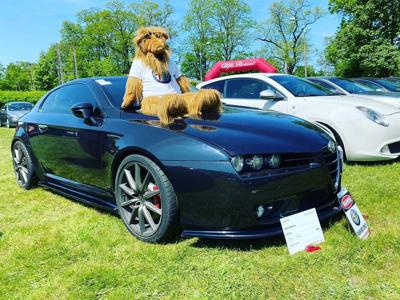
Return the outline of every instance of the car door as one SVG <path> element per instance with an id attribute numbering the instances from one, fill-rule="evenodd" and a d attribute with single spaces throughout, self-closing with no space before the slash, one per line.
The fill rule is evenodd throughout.
<path id="1" fill-rule="evenodd" d="M 76 83 L 60 87 L 49 95 L 39 109 L 36 119 L 37 128 L 32 130 L 35 134 L 30 137 L 31 146 L 43 169 L 48 179 L 70 185 L 82 187 L 82 184 L 105 189 L 109 188 L 109 181 L 107 170 L 110 166 L 111 161 L 110 157 L 108 135 L 103 131 L 104 120 L 102 110 L 94 94 L 86 84 Z M 95 115 L 96 124 L 87 122 L 73 115 L 71 108 L 78 103 L 91 103 L 95 109 Z"/>
<path id="2" fill-rule="evenodd" d="M 275 110 L 283 112 L 287 112 L 287 102 L 279 91 L 266 82 L 262 80 L 255 78 L 233 78 L 231 79 L 226 79 L 225 86 L 223 102 L 230 105 L 249 107 L 262 109 L 266 110 L 267 109 Z M 276 95 L 282 97 L 279 99 L 261 99 L 260 94 L 264 90 L 273 91 Z"/>

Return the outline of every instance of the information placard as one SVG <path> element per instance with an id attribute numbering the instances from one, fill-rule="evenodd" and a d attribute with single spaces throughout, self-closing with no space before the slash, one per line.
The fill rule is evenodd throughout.
<path id="1" fill-rule="evenodd" d="M 314 208 L 280 219 L 280 220 L 290 255 L 292 255 L 300 251 L 304 251 L 308 245 L 315 245 L 324 242 L 324 238 L 322 229 L 315 208 Z"/>

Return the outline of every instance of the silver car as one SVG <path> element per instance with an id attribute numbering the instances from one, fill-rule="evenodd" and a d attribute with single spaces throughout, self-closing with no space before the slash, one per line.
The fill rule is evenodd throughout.
<path id="1" fill-rule="evenodd" d="M 19 118 L 20 118 L 27 113 L 33 108 L 33 104 L 28 102 L 10 102 L 3 105 L 3 106 L 0 110 L 0 127 L 4 125 L 9 128 L 11 127 L 15 127 L 16 124 Z"/>

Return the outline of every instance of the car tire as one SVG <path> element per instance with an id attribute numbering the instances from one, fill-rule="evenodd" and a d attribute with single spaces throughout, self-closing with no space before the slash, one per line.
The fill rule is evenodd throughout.
<path id="1" fill-rule="evenodd" d="M 128 155 L 120 164 L 115 177 L 115 197 L 119 213 L 125 225 L 132 235 L 143 241 L 151 243 L 166 242 L 177 237 L 180 228 L 176 195 L 171 183 L 165 174 L 158 165 L 148 158 L 143 155 Z"/>
<path id="2" fill-rule="evenodd" d="M 20 141 L 16 141 L 12 147 L 12 151 L 13 165 L 14 171 L 18 185 L 24 189 L 29 190 L 37 185 L 37 177 L 35 171 L 34 165 L 27 149 L 25 145 Z"/>

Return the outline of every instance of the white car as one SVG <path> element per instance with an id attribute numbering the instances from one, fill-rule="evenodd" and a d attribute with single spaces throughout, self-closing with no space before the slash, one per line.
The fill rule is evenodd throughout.
<path id="1" fill-rule="evenodd" d="M 266 110 L 274 110 L 294 115 L 323 125 L 332 131 L 337 141 L 343 147 L 347 161 L 367 161 L 390 160 L 395 159 L 400 156 L 400 103 L 394 99 L 389 103 L 366 98 L 335 94 L 329 90 L 307 80 L 294 76 L 283 74 L 261 73 L 253 73 L 228 76 L 215 79 L 198 84 L 197 88 L 213 88 L 219 90 L 223 95 L 223 102 L 228 105 L 256 108 Z"/>

